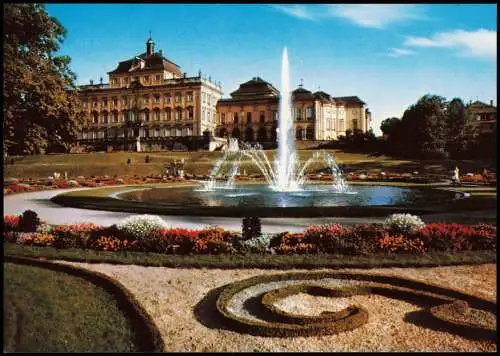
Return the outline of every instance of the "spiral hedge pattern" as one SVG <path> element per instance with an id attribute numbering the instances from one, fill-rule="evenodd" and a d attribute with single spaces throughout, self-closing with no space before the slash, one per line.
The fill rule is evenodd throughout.
<path id="1" fill-rule="evenodd" d="M 335 298 L 374 294 L 404 301 L 421 307 L 418 326 L 441 330 L 476 339 L 496 339 L 496 327 L 491 320 L 496 321 L 496 303 L 452 289 L 448 289 L 422 282 L 396 277 L 372 274 L 361 274 L 334 272 L 293 272 L 291 273 L 257 276 L 229 284 L 219 294 L 216 301 L 216 308 L 223 321 L 230 329 L 243 333 L 262 336 L 283 337 L 329 335 L 356 329 L 369 321 L 369 311 L 361 305 L 352 304 L 338 312 L 324 311 L 319 315 L 305 315 L 290 313 L 275 306 L 282 299 L 301 293 L 317 296 Z M 478 317 L 488 321 L 477 323 Z"/>

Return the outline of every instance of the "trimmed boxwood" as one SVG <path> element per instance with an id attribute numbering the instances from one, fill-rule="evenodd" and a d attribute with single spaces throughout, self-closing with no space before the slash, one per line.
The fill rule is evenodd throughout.
<path id="1" fill-rule="evenodd" d="M 216 300 L 216 308 L 227 325 L 237 331 L 255 335 L 279 337 L 302 336 L 333 334 L 356 328 L 367 322 L 369 312 L 361 306 L 354 306 L 337 314 L 330 315 L 327 313 L 320 316 L 319 322 L 307 323 L 307 319 L 311 320 L 318 317 L 307 317 L 284 313 L 273 313 L 277 310 L 271 306 L 274 299 L 279 298 L 302 291 L 308 291 L 318 294 L 337 296 L 347 296 L 356 294 L 371 293 L 403 300 L 422 307 L 427 308 L 452 302 L 457 299 L 464 300 L 475 308 L 486 311 L 496 313 L 496 304 L 492 302 L 452 289 L 446 289 L 432 284 L 396 277 L 373 274 L 360 274 L 336 272 L 293 272 L 281 274 L 256 276 L 230 284 L 223 289 Z M 235 294 L 256 284 L 290 280 L 305 280 L 303 284 L 283 288 L 263 294 L 258 296 L 261 307 L 268 312 L 266 320 L 258 321 L 241 318 L 231 312 L 228 308 L 228 304 Z M 309 281 L 325 278 L 349 279 L 370 282 L 367 286 L 358 286 L 354 288 L 318 288 Z"/>

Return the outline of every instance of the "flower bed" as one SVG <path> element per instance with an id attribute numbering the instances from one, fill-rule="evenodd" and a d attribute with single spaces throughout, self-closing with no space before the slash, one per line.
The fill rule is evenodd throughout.
<path id="1" fill-rule="evenodd" d="M 403 216 L 395 214 L 388 217 L 385 224 L 366 224 L 351 226 L 343 226 L 338 224 L 312 225 L 302 233 L 259 234 L 250 238 L 243 238 L 240 232 L 228 231 L 216 226 L 211 226 L 201 229 L 169 228 L 166 222 L 157 216 L 140 215 L 127 218 L 120 224 L 107 227 L 91 224 L 49 225 L 42 222 L 33 230 L 21 230 L 19 217 L 6 215 L 4 219 L 4 241 L 25 245 L 48 246 L 59 248 L 79 248 L 106 251 L 138 251 L 174 254 L 219 254 L 256 252 L 261 253 L 286 254 L 307 254 L 324 253 L 348 255 L 367 255 L 379 253 L 393 254 L 398 253 L 422 254 L 426 252 L 439 251 L 451 252 L 481 250 L 496 250 L 496 226 L 483 224 L 473 226 L 451 223 L 437 223 L 425 224 L 416 216 Z"/>

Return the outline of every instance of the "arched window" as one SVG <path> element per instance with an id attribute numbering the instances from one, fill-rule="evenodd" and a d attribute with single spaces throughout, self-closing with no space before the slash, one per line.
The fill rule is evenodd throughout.
<path id="1" fill-rule="evenodd" d="M 92 123 L 97 124 L 99 119 L 98 118 L 98 114 L 97 112 L 93 112 L 92 115 Z"/>
<path id="2" fill-rule="evenodd" d="M 166 108 L 164 113 L 165 117 L 166 122 L 167 121 L 170 121 L 171 119 L 171 110 L 170 108 Z"/>
<path id="3" fill-rule="evenodd" d="M 248 141 L 253 141 L 254 139 L 254 133 L 252 129 L 253 128 L 248 127 L 247 129 L 246 127 L 245 134 L 245 140 Z"/>
<path id="4" fill-rule="evenodd" d="M 108 123 L 108 112 L 106 111 L 104 111 L 102 115 L 103 115 L 103 123 L 106 124 Z"/>
<path id="5" fill-rule="evenodd" d="M 143 120 L 146 121 L 150 121 L 150 115 L 149 110 L 146 109 L 143 113 Z"/>
<path id="6" fill-rule="evenodd" d="M 238 124 L 238 113 L 234 113 L 233 116 L 234 124 Z"/>
<path id="7" fill-rule="evenodd" d="M 312 127 L 310 125 L 308 128 L 307 126 L 306 133 L 306 139 L 309 140 L 313 140 L 314 138 L 314 132 Z"/>
<path id="8" fill-rule="evenodd" d="M 175 121 L 180 121 L 182 116 L 182 110 L 181 108 L 177 108 L 175 111 Z"/>
<path id="9" fill-rule="evenodd" d="M 258 132 L 258 140 L 263 141 L 267 140 L 267 136 L 266 129 L 263 127 L 261 127 Z"/>
<path id="10" fill-rule="evenodd" d="M 298 140 L 302 140 L 302 129 L 301 127 L 297 127 L 296 132 L 296 139 Z"/>
<path id="11" fill-rule="evenodd" d="M 193 120 L 194 118 L 193 108 L 194 107 L 190 106 L 186 109 L 187 113 L 188 120 Z"/>

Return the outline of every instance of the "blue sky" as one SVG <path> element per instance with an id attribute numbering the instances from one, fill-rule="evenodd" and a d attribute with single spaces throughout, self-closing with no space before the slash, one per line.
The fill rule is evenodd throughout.
<path id="1" fill-rule="evenodd" d="M 240 84 L 258 75 L 280 89 L 281 54 L 284 46 L 288 47 L 292 87 L 296 86 L 302 77 L 305 88 L 314 91 L 320 89 L 334 96 L 356 95 L 366 102 L 372 113 L 374 121 L 372 127 L 376 133 L 380 133 L 379 127 L 382 120 L 392 116 L 401 117 L 405 109 L 427 93 L 441 95 L 450 100 L 455 96 L 466 100 L 497 101 L 497 75 L 496 4 L 479 4 L 475 5 L 395 4 L 346 5 L 332 4 L 311 5 L 233 4 L 47 4 L 46 8 L 50 15 L 58 18 L 69 33 L 59 52 L 72 57 L 71 69 L 77 74 L 77 84 L 89 83 L 90 78 L 97 82 L 101 76 L 107 82 L 107 72 L 114 69 L 119 61 L 128 59 L 145 51 L 145 43 L 151 30 L 156 50 L 161 48 L 165 56 L 180 66 L 188 76 L 195 76 L 200 68 L 204 74 L 222 83 L 225 98 Z"/>

